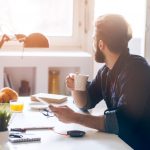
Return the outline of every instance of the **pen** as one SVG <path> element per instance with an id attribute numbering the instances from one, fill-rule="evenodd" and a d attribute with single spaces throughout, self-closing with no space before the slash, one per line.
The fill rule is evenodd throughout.
<path id="1" fill-rule="evenodd" d="M 23 128 L 11 128 L 10 131 L 13 131 L 24 132 L 27 130 Z"/>

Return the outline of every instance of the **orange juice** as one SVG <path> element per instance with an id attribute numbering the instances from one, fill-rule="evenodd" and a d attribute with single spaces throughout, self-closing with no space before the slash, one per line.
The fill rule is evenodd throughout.
<path id="1" fill-rule="evenodd" d="M 19 102 L 15 101 L 17 102 L 13 101 L 11 102 L 10 103 L 10 110 L 13 112 L 22 112 L 24 107 L 24 104 L 21 102 Z"/>

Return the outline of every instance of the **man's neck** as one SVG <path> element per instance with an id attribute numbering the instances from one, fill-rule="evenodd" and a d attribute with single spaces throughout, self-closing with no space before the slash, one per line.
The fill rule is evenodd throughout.
<path id="1" fill-rule="evenodd" d="M 104 58 L 106 58 L 105 61 L 106 64 L 109 69 L 111 70 L 114 66 L 118 59 L 120 55 L 121 54 L 118 54 L 110 52 L 111 53 L 108 53 L 106 57 Z"/>

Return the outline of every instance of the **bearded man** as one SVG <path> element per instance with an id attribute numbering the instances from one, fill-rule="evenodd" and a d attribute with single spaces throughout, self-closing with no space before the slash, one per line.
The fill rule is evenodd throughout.
<path id="1" fill-rule="evenodd" d="M 150 90 L 150 68 L 147 62 L 143 57 L 136 55 L 132 55 L 129 53 L 128 44 L 129 41 L 132 37 L 131 29 L 128 24 L 126 20 L 121 16 L 116 14 L 109 14 L 100 17 L 96 20 L 93 39 L 94 39 L 93 43 L 95 51 L 95 60 L 100 63 L 106 63 L 98 72 L 95 78 L 91 82 L 87 82 L 87 90 L 84 92 L 74 90 L 74 76 L 75 75 L 71 74 L 66 77 L 66 83 L 67 87 L 71 90 L 73 98 L 75 103 L 79 108 L 83 110 L 87 110 L 95 107 L 100 101 L 104 100 L 107 106 L 107 110 L 105 111 L 103 115 L 98 116 L 94 116 L 89 114 L 82 114 L 75 112 L 66 106 L 62 107 L 58 107 L 50 106 L 50 108 L 55 114 L 59 120 L 68 123 L 76 123 L 105 132 L 116 134 L 133 148 L 136 149 L 146 149 L 150 148 Z"/>

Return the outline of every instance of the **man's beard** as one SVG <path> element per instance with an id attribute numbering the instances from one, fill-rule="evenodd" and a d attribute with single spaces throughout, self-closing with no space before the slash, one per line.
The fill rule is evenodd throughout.
<path id="1" fill-rule="evenodd" d="M 105 61 L 105 57 L 101 51 L 98 46 L 97 46 L 95 54 L 95 61 L 99 63 L 104 63 Z"/>

